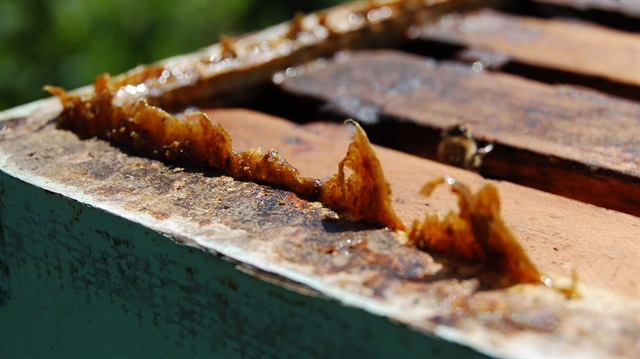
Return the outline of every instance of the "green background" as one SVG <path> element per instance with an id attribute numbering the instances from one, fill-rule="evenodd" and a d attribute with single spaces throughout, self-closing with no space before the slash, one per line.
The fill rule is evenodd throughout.
<path id="1" fill-rule="evenodd" d="M 296 11 L 308 12 L 338 4 L 344 0 L 146 0 L 0 0 L 0 110 L 9 108 L 45 97 L 42 87 L 48 84 L 73 89 L 93 82 L 96 75 L 105 72 L 115 74 L 123 72 L 137 65 L 150 63 L 174 55 L 190 52 L 217 42 L 221 34 L 235 35 L 263 28 L 292 18 Z"/>

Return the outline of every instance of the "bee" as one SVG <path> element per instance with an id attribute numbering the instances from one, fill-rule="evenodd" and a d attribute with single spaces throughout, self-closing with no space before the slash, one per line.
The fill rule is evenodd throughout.
<path id="1" fill-rule="evenodd" d="M 442 133 L 442 138 L 438 146 L 438 159 L 442 162 L 463 168 L 476 171 L 481 166 L 483 157 L 493 149 L 493 145 L 489 144 L 483 147 L 478 146 L 469 127 L 464 125 L 459 124 L 446 128 Z"/>

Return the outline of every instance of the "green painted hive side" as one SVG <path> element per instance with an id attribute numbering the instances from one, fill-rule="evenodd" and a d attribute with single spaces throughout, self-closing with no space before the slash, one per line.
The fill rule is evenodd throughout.
<path id="1" fill-rule="evenodd" d="M 415 357 L 483 357 L 469 349 L 424 335 L 380 317 L 321 297 L 304 295 L 247 274 L 230 261 L 200 249 L 178 244 L 165 236 L 132 222 L 33 186 L 0 171 L 0 358 L 152 358 L 212 357 L 275 358 L 317 358 L 340 357 L 366 358 Z"/>

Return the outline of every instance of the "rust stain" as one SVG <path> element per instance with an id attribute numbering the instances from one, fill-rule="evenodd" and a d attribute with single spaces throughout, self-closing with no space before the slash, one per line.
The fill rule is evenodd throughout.
<path id="1" fill-rule="evenodd" d="M 155 218 L 159 220 L 165 220 L 171 217 L 169 213 L 158 211 L 152 211 L 151 213 L 154 217 Z"/>

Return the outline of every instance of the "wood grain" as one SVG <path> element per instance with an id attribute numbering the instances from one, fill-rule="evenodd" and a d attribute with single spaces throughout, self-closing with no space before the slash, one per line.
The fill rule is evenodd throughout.
<path id="1" fill-rule="evenodd" d="M 606 79 L 625 85 L 640 86 L 640 35 L 611 29 L 587 23 L 556 19 L 542 19 L 510 15 L 490 10 L 482 10 L 463 15 L 453 14 L 434 24 L 428 24 L 421 28 L 416 36 L 420 38 L 502 53 L 517 61 L 525 64 Z"/>
<path id="2" fill-rule="evenodd" d="M 503 202 L 504 216 L 536 263 L 543 269 L 569 276 L 573 268 L 577 269 L 581 281 L 632 296 L 637 295 L 640 279 L 637 275 L 640 271 L 637 255 L 639 251 L 640 219 L 635 217 L 584 204 L 506 182 L 499 182 L 499 186 Z M 210 115 L 226 127 L 234 140 L 234 149 L 243 150 L 254 147 L 274 147 L 304 174 L 326 180 L 336 171 L 336 165 L 343 156 L 348 140 L 349 129 L 343 125 L 322 124 L 316 123 L 312 125 L 314 132 L 307 131 L 307 126 L 297 126 L 284 120 L 243 110 L 211 110 Z M 473 173 L 376 146 L 376 151 L 391 184 L 398 214 L 406 223 L 422 218 L 427 212 L 434 211 L 445 215 L 450 209 L 455 209 L 455 198 L 446 191 L 439 191 L 435 197 L 428 199 L 418 195 L 420 189 L 425 182 L 437 176 L 451 175 L 476 187 L 484 180 Z M 336 131 L 344 132 L 339 136 L 335 136 Z"/>
<path id="3" fill-rule="evenodd" d="M 285 95 L 306 101 L 292 117 L 304 119 L 305 114 L 311 118 L 356 118 L 367 126 L 375 142 L 434 159 L 440 132 L 446 127 L 460 123 L 469 125 L 478 139 L 496 144 L 494 152 L 486 157 L 481 172 L 490 177 L 506 179 L 583 201 L 633 214 L 640 215 L 640 170 L 637 150 L 640 146 L 640 104 L 570 87 L 552 86 L 508 75 L 489 72 L 476 72 L 468 65 L 435 62 L 421 57 L 390 51 L 353 53 L 347 60 L 333 61 L 321 70 L 290 78 L 281 85 Z M 283 109 L 295 111 L 294 105 Z"/>

